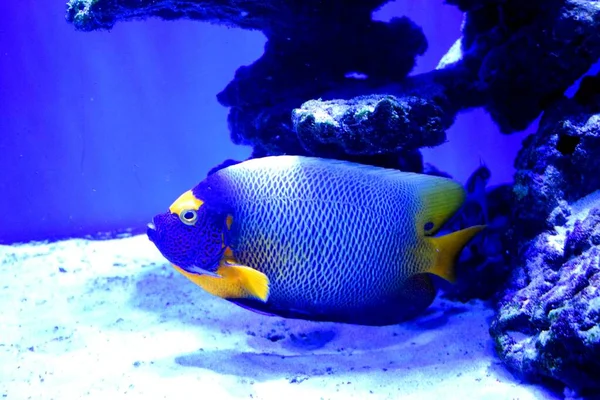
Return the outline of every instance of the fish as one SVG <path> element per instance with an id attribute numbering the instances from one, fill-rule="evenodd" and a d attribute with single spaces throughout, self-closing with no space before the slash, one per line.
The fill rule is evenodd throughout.
<path id="1" fill-rule="evenodd" d="M 251 159 L 218 170 L 176 199 L 167 212 L 155 216 L 147 231 L 148 238 L 177 271 L 209 293 L 256 312 L 286 318 L 368 325 L 391 325 L 413 318 L 430 306 L 436 296 L 435 275 L 451 282 L 455 281 L 454 264 L 461 250 L 485 226 L 477 225 L 441 236 L 434 236 L 464 202 L 466 194 L 461 184 L 448 178 L 402 171 L 325 158 L 283 155 Z"/>
<path id="2" fill-rule="evenodd" d="M 482 247 L 486 246 L 492 231 L 494 231 L 494 221 L 490 220 L 488 209 L 489 208 L 487 200 L 489 190 L 488 185 L 491 178 L 491 171 L 480 157 L 479 166 L 474 170 L 468 178 L 465 184 L 466 197 L 460 210 L 446 223 L 444 228 L 440 233 L 444 233 L 465 228 L 474 225 L 482 224 L 488 228 L 485 234 L 479 235 L 464 248 L 460 256 L 460 262 L 463 267 L 470 264 L 483 264 L 487 256 Z"/>
<path id="3" fill-rule="evenodd" d="M 471 175 L 468 179 L 466 184 L 467 198 L 467 206 L 463 213 L 466 219 L 472 220 L 482 220 L 487 224 L 489 220 L 486 197 L 487 195 L 486 190 L 491 177 L 491 172 L 485 163 L 480 158 L 480 165 Z"/>

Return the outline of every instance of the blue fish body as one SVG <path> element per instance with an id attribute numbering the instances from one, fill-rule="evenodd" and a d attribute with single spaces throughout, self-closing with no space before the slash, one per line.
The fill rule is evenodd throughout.
<path id="1" fill-rule="evenodd" d="M 414 316 L 430 305 L 436 294 L 429 273 L 445 274 L 439 259 L 440 245 L 432 236 L 461 205 L 465 196 L 463 188 L 457 183 L 445 178 L 404 172 L 333 160 L 294 156 L 280 156 L 251 160 L 219 170 L 192 189 L 193 196 L 202 202 L 201 208 L 208 214 L 231 217 L 231 223 L 224 237 L 224 247 L 230 248 L 232 257 L 236 262 L 261 272 L 270 280 L 268 301 L 243 296 L 227 300 L 257 311 L 291 318 L 375 325 L 394 324 Z M 451 259 L 479 229 L 474 229 L 445 242 L 453 244 Z"/>

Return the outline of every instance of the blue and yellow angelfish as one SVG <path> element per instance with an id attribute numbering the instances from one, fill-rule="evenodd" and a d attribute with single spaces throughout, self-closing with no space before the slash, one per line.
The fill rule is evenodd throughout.
<path id="1" fill-rule="evenodd" d="M 440 237 L 433 236 L 464 201 L 465 193 L 461 185 L 447 178 L 399 171 L 335 160 L 297 156 L 274 156 L 247 161 L 221 169 L 178 198 L 166 213 L 157 215 L 149 226 L 148 237 L 177 270 L 208 292 L 255 311 L 291 318 L 371 325 L 394 324 L 415 316 L 430 305 L 436 293 L 430 273 L 454 282 L 453 264 L 464 245 L 484 226 L 475 226 Z"/>

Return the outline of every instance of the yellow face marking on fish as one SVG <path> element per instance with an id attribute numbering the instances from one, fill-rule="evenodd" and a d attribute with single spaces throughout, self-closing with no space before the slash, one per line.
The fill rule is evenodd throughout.
<path id="1" fill-rule="evenodd" d="M 169 208 L 170 212 L 174 213 L 179 215 L 183 210 L 191 209 L 196 211 L 203 205 L 203 201 L 196 198 L 193 194 L 191 190 L 188 190 L 180 196 L 173 203 Z"/>
<path id="2" fill-rule="evenodd" d="M 169 208 L 170 212 L 178 215 L 180 219 L 184 224 L 189 225 L 194 225 L 197 220 L 198 216 L 197 212 L 203 204 L 203 201 L 196 198 L 193 194 L 191 190 L 188 190 L 179 197 Z"/>

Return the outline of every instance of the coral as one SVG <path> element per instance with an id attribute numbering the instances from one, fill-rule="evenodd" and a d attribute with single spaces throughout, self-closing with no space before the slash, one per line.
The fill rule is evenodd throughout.
<path id="1" fill-rule="evenodd" d="M 467 12 L 463 41 L 464 52 L 481 61 L 477 72 L 480 84 L 485 87 L 487 97 L 485 106 L 503 132 L 513 132 L 525 129 L 551 102 L 561 96 L 570 85 L 589 69 L 600 56 L 600 32 L 599 28 L 600 10 L 596 1 L 567 0 L 540 0 L 524 2 L 519 0 L 497 1 L 464 1 L 456 0 L 449 3 L 456 3 Z"/>
<path id="2" fill-rule="evenodd" d="M 301 108 L 293 110 L 292 121 L 300 141 L 305 149 L 314 154 L 377 154 L 384 148 L 393 153 L 409 150 L 417 150 L 422 147 L 432 147 L 443 143 L 446 137 L 444 128 L 450 123 L 442 124 L 444 114 L 440 108 L 417 97 L 407 97 L 401 101 L 393 96 L 385 95 L 372 95 L 353 98 L 347 101 L 341 100 L 332 100 L 328 101 L 312 100 L 303 104 Z"/>
<path id="3" fill-rule="evenodd" d="M 516 162 L 517 171 L 513 205 L 512 250 L 514 268 L 510 282 L 499 304 L 498 313 L 492 323 L 490 331 L 495 340 L 497 352 L 513 372 L 520 376 L 531 379 L 552 378 L 581 393 L 600 390 L 600 288 L 600 183 L 598 154 L 600 150 L 600 95 L 597 76 L 584 79 L 578 92 L 572 99 L 563 99 L 555 103 L 543 116 L 538 132 L 527 138 Z"/>
<path id="4" fill-rule="evenodd" d="M 569 204 L 600 187 L 600 175 L 594 172 L 600 170 L 600 132 L 600 97 L 589 94 L 584 96 L 592 96 L 588 103 L 581 103 L 581 99 L 591 80 L 586 80 L 574 100 L 563 99 L 555 104 L 544 116 L 540 122 L 538 133 L 526 138 L 515 162 L 517 170 L 515 177 L 515 194 L 518 201 L 515 205 L 518 218 L 522 223 L 523 233 L 530 236 L 546 229 L 550 229 L 557 224 L 556 218 L 563 218 L 559 214 L 549 218 L 551 211 L 559 213 L 562 200 Z"/>
<path id="5" fill-rule="evenodd" d="M 582 393 L 600 390 L 598 375 L 600 368 L 600 249 L 600 208 L 593 208 L 584 219 L 569 218 L 566 226 L 568 230 L 565 234 L 545 232 L 536 237 L 524 250 L 522 268 L 514 272 L 512 287 L 503 299 L 497 316 L 492 323 L 490 331 L 494 338 L 497 351 L 510 369 L 521 377 L 540 380 L 546 377 L 555 379 Z"/>

